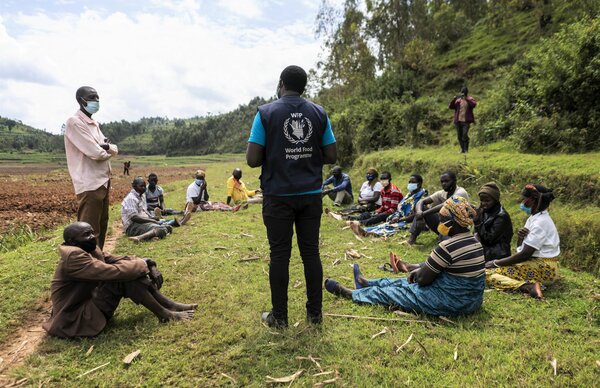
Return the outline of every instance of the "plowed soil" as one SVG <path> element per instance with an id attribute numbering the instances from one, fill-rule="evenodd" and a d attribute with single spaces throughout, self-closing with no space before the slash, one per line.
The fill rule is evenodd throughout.
<path id="1" fill-rule="evenodd" d="M 35 231 L 52 228 L 65 222 L 71 218 L 76 217 L 77 205 L 77 200 L 70 177 L 66 168 L 57 168 L 52 165 L 42 166 L 38 165 L 33 169 L 25 169 L 19 166 L 10 166 L 2 165 L 0 169 L 0 233 L 24 227 L 28 227 Z M 111 203 L 120 203 L 131 187 L 131 181 L 134 175 L 140 175 L 145 177 L 151 172 L 155 172 L 159 177 L 159 185 L 176 180 L 189 179 L 191 182 L 194 168 L 186 167 L 162 167 L 140 166 L 133 171 L 131 176 L 123 176 L 115 171 L 117 166 L 114 166 L 110 197 Z M 169 207 L 180 208 L 183 204 L 168 204 Z"/>

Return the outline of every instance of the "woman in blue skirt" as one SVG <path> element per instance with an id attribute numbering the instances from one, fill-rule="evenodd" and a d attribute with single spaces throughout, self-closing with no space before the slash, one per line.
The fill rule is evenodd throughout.
<path id="1" fill-rule="evenodd" d="M 440 211 L 440 222 L 437 229 L 441 234 L 450 238 L 439 243 L 423 264 L 408 264 L 399 260 L 395 263 L 399 269 L 410 273 L 407 278 L 384 278 L 372 280 L 365 279 L 360 272 L 358 264 L 354 265 L 355 290 L 351 290 L 330 279 L 325 280 L 325 288 L 335 295 L 351 299 L 357 303 L 377 304 L 399 308 L 405 311 L 440 316 L 451 316 L 471 313 L 479 309 L 482 303 L 485 284 L 484 258 L 482 246 L 473 236 L 469 228 L 473 223 L 473 219 L 476 213 L 472 206 L 462 197 L 450 197 Z"/>

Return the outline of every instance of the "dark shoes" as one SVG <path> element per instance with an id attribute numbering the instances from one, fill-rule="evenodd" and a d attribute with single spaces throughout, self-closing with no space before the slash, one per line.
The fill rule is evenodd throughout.
<path id="1" fill-rule="evenodd" d="M 287 321 L 277 319 L 273 316 L 272 312 L 263 312 L 261 316 L 261 321 L 263 322 L 269 327 L 280 329 L 286 328 L 288 325 Z"/>

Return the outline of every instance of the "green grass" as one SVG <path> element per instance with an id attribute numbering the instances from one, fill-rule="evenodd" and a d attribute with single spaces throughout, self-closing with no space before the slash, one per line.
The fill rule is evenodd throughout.
<path id="1" fill-rule="evenodd" d="M 267 329 L 259 323 L 259 312 L 269 309 L 268 262 L 269 250 L 259 206 L 235 214 L 210 212 L 195 214 L 190 223 L 162 241 L 136 245 L 123 238 L 118 241 L 116 253 L 156 258 L 165 277 L 164 293 L 183 302 L 198 302 L 201 306 L 192 322 L 161 324 L 145 308 L 123 301 L 114 319 L 103 333 L 96 338 L 68 341 L 52 338 L 45 339 L 36 353 L 11 374 L 17 378 L 27 377 L 30 385 L 73 386 L 211 386 L 218 385 L 263 386 L 267 375 L 281 377 L 306 369 L 295 385 L 308 386 L 332 376 L 312 377 L 320 371 L 311 361 L 297 360 L 297 356 L 317 356 L 324 371 L 338 370 L 340 386 L 397 386 L 407 384 L 426 386 L 595 386 L 599 378 L 598 323 L 598 279 L 587 273 L 577 273 L 561 267 L 562 281 L 546 292 L 547 300 L 540 302 L 520 295 L 491 291 L 485 293 L 483 309 L 472 316 L 453 319 L 455 324 L 424 316 L 416 317 L 429 323 L 380 322 L 326 317 L 321 330 L 304 323 L 305 285 L 300 257 L 295 243 L 290 268 L 290 324 L 300 323 L 282 332 Z M 47 240 L 28 244 L 8 254 L 0 254 L 0 269 L 4 286 L 0 288 L 0 342 L 12 331 L 31 304 L 48 293 L 49 282 L 57 259 L 55 249 L 60 240 L 58 231 Z M 386 261 L 388 251 L 394 250 L 412 263 L 425 259 L 435 243 L 433 234 L 424 234 L 419 240 L 421 246 L 410 248 L 401 243 L 405 236 L 401 234 L 386 240 L 366 239 L 361 243 L 337 221 L 324 217 L 321 230 L 321 253 L 325 275 L 351 285 L 351 260 L 344 260 L 345 249 L 354 249 L 368 256 L 357 259 L 367 278 L 385 275 L 376 267 Z M 359 306 L 324 293 L 324 312 L 386 318 L 400 317 L 377 306 Z M 180 208 L 188 181 L 165 184 L 167 206 Z M 230 171 L 238 162 L 219 161 L 210 165 L 211 175 L 218 176 Z M 215 200 L 224 199 L 225 180 L 212 179 L 210 193 Z M 256 187 L 259 171 L 244 168 L 244 177 L 249 187 Z M 142 353 L 127 370 L 120 360 L 138 348 Z M 352 172 L 356 186 L 362 181 L 362 158 Z M 393 179 L 402 187 L 406 185 L 407 173 L 397 172 Z M 77 375 L 108 362 L 107 366 L 78 380 Z M 412 334 L 414 339 L 398 354 L 394 350 Z M 524 220 L 510 205 L 516 228 Z M 558 374 L 554 377 L 549 361 L 557 358 Z M 111 220 L 119 219 L 119 208 L 111 209 Z M 386 325 L 390 332 L 371 340 Z M 243 262 L 237 260 L 256 255 L 260 260 Z M 238 384 L 233 384 L 222 373 L 235 378 Z M 436 150 L 421 150 L 425 154 L 436 154 Z M 430 189 L 438 185 L 429 180 Z M 92 344 L 95 350 L 85 355 Z M 432 169 L 426 176 L 438 174 Z"/>

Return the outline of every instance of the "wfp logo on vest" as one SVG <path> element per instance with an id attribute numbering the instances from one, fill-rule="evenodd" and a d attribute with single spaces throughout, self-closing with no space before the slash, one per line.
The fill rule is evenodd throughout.
<path id="1" fill-rule="evenodd" d="M 301 113 L 291 113 L 289 118 L 285 120 L 283 129 L 285 137 L 289 141 L 294 144 L 302 144 L 307 143 L 311 136 L 312 136 L 313 130 L 311 121 Z"/>

